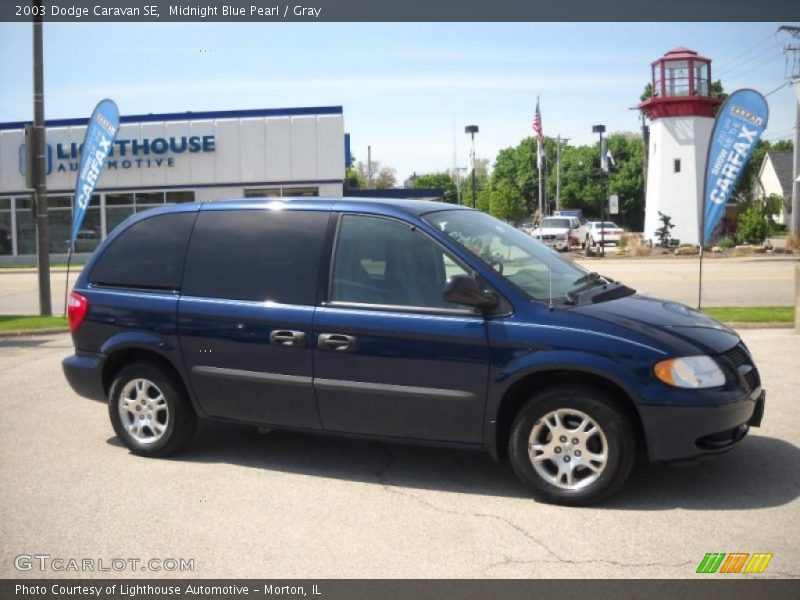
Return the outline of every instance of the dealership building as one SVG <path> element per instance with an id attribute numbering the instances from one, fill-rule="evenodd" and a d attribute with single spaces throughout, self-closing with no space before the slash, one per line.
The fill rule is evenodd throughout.
<path id="1" fill-rule="evenodd" d="M 90 252 L 125 218 L 140 211 L 164 204 L 249 197 L 312 196 L 342 197 L 345 174 L 346 144 L 341 106 L 139 115 L 122 117 L 118 136 L 76 241 L 76 253 Z M 25 185 L 24 122 L 0 123 L 0 262 L 29 262 L 36 251 L 34 221 L 31 209 L 31 192 Z M 51 254 L 66 254 L 71 225 L 74 187 L 88 119 L 47 120 L 46 127 L 48 210 Z"/>

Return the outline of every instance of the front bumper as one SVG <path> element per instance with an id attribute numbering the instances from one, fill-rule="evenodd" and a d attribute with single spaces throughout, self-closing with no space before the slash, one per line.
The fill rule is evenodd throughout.
<path id="1" fill-rule="evenodd" d="M 103 366 L 106 358 L 104 354 L 85 352 L 77 349 L 75 354 L 66 358 L 62 362 L 62 366 L 66 379 L 74 391 L 81 396 L 100 401 L 106 402 L 106 395 L 103 383 Z"/>
<path id="2" fill-rule="evenodd" d="M 719 405 L 683 406 L 649 405 L 640 405 L 639 409 L 646 435 L 649 459 L 653 461 L 668 461 L 692 458 L 700 455 L 717 453 L 727 451 L 739 443 L 745 436 L 751 426 L 759 427 L 763 417 L 766 392 L 759 388 L 746 394 L 736 401 Z"/>

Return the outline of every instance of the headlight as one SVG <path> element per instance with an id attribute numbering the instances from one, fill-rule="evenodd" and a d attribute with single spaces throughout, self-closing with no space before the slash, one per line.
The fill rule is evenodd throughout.
<path id="1" fill-rule="evenodd" d="M 658 379 L 672 386 L 683 388 L 692 388 L 697 389 L 718 387 L 725 384 L 725 378 L 724 374 L 715 361 L 710 356 L 696 356 L 664 360 L 655 365 L 654 372 Z"/>

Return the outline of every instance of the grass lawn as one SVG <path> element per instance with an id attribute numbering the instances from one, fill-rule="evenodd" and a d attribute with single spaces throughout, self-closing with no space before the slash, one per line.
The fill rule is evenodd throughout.
<path id="1" fill-rule="evenodd" d="M 760 323 L 789 323 L 794 322 L 795 316 L 795 308 L 791 306 L 772 306 L 770 307 L 711 307 L 703 308 L 702 311 L 712 317 L 720 321 L 725 322 Z"/>
<path id="2" fill-rule="evenodd" d="M 21 316 L 13 315 L 11 316 L 0 316 L 0 331 L 31 330 L 64 327 L 68 327 L 67 318 L 59 316 Z"/>

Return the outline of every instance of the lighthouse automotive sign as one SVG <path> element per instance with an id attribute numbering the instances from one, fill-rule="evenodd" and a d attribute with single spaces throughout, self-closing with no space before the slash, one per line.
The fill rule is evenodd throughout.
<path id="1" fill-rule="evenodd" d="M 708 155 L 703 213 L 703 223 L 700 233 L 701 246 L 710 243 L 716 227 L 751 155 L 767 125 L 768 117 L 768 106 L 764 96 L 752 89 L 741 89 L 731 94 L 719 110 L 712 132 Z"/>

